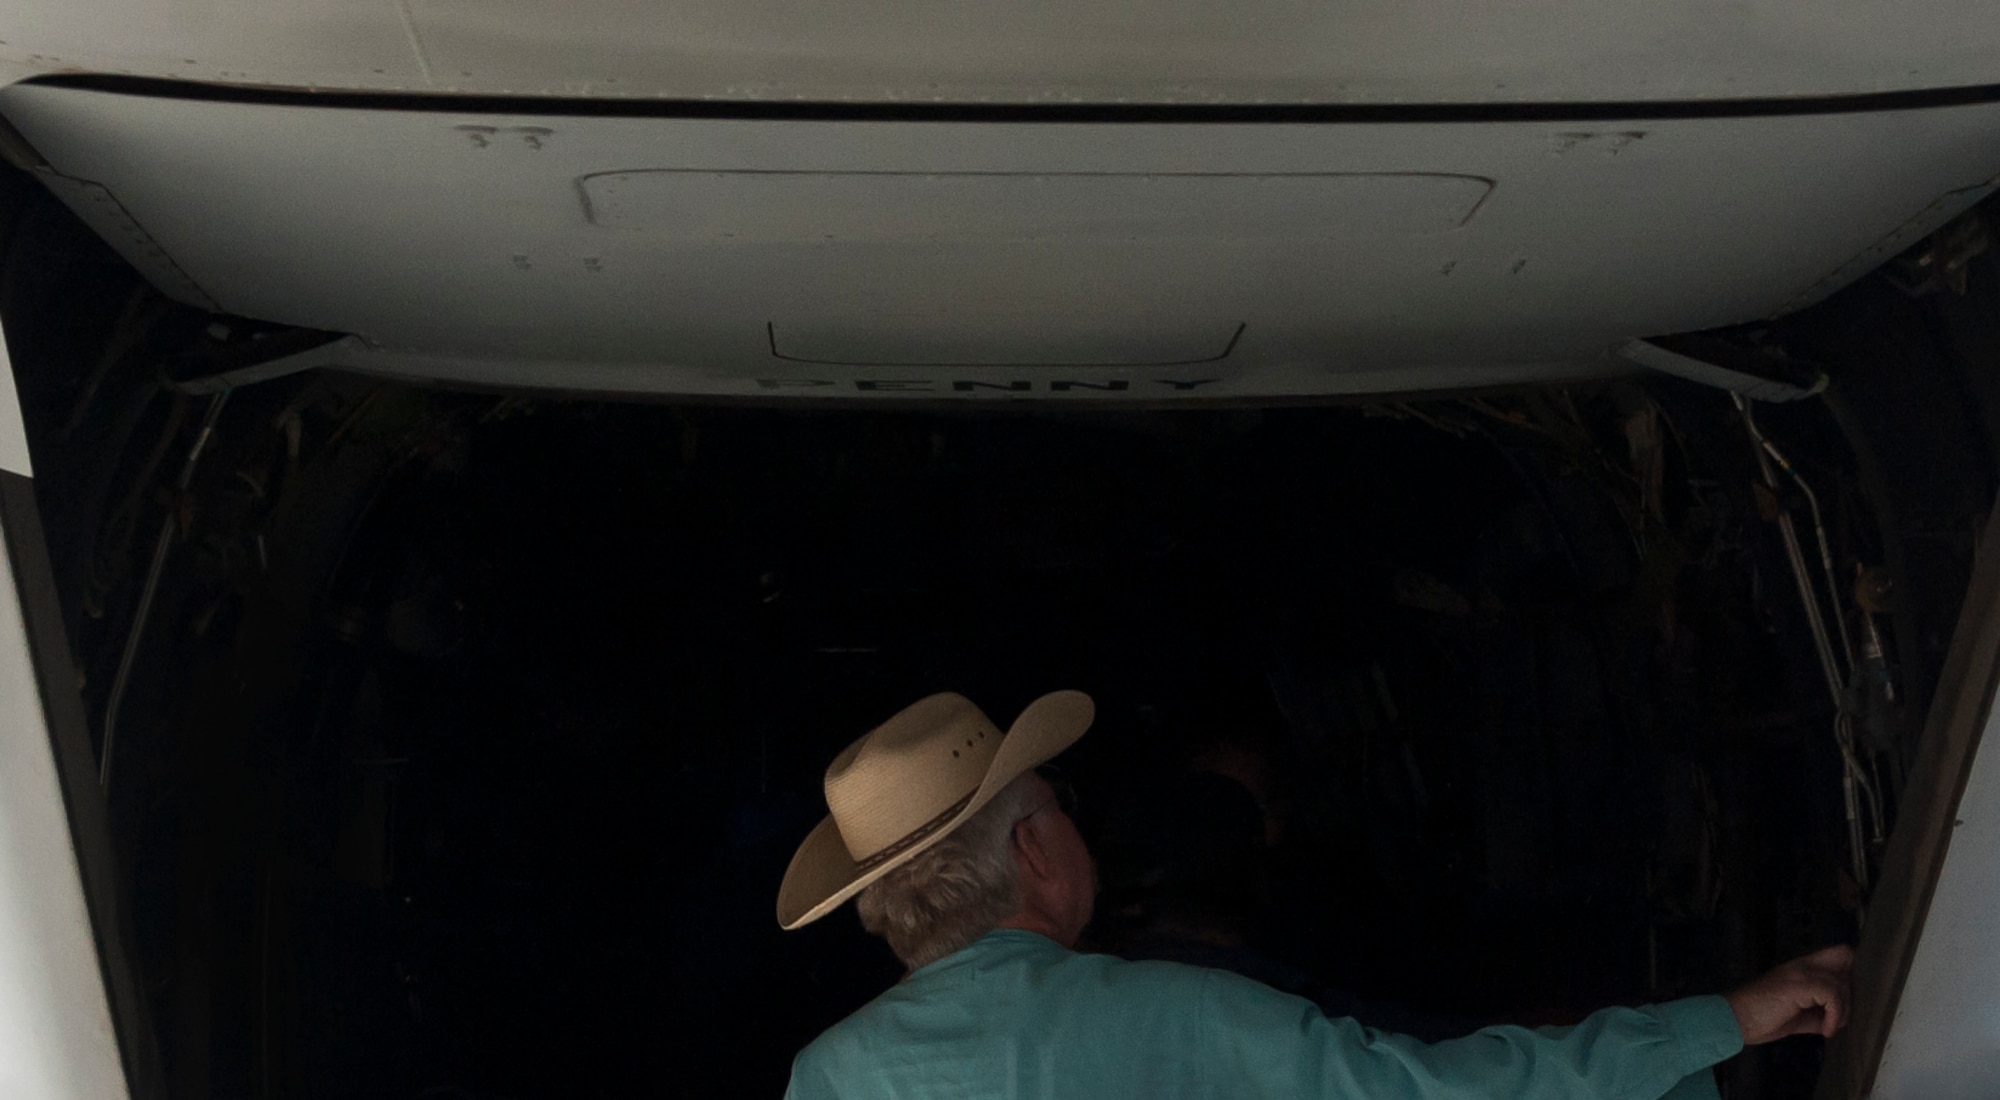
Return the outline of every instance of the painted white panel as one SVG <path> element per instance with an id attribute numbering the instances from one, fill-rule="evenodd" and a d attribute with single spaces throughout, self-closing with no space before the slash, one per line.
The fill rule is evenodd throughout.
<path id="1" fill-rule="evenodd" d="M 1887 1041 L 1872 1095 L 1877 1100 L 1936 1100 L 1947 1097 L 1986 1097 L 2000 1093 L 2000 713 L 1989 704 L 1989 717 L 1958 808 L 1947 854 Z"/>
<path id="2" fill-rule="evenodd" d="M 60 1100 L 109 1100 L 127 1093 L 34 672 L 9 557 L 0 552 L 0 1096 Z M 12 532 L 0 532 L 0 551 Z"/>
<path id="3" fill-rule="evenodd" d="M 0 337 L 0 469 L 27 476 L 32 474 L 28 445 L 9 355 L 4 339 Z"/>
<path id="4" fill-rule="evenodd" d="M 125 0 L 10 0 L 0 8 L 0 59 L 43 72 L 85 71 L 231 82 L 383 88 L 420 87 L 428 84 L 395 0 L 298 0 L 278 5 L 245 0 L 182 0 L 136 3 Z"/>
<path id="5" fill-rule="evenodd" d="M 75 200 L 77 209 L 140 264 L 167 257 L 186 280 L 162 288 L 254 317 L 355 334 L 404 361 L 652 364 L 747 380 L 775 377 L 770 327 L 837 319 L 882 337 L 878 350 L 846 351 L 880 363 L 912 362 L 911 346 L 952 325 L 1018 346 L 1047 326 L 1087 318 L 1094 339 L 1145 342 L 1188 319 L 1246 326 L 1227 362 L 1238 372 L 1275 371 L 1312 393 L 1358 392 L 1364 376 L 1391 389 L 1431 389 L 1479 364 L 1561 364 L 1571 376 L 1630 339 L 1769 317 L 1823 295 L 1973 202 L 2000 171 L 2000 104 L 1873 114 L 1578 123 L 1190 125 L 838 122 L 504 116 L 212 103 L 20 85 L 0 91 L 0 109 L 64 175 L 94 182 L 119 205 Z M 1185 216 L 1124 232 L 925 239 L 905 232 L 913 191 L 851 187 L 861 173 L 982 178 L 1032 193 L 1056 176 L 1211 177 L 1179 196 L 1232 233 L 1185 233 Z M 1494 182 L 1474 217 L 1447 232 L 1398 232 L 1442 212 L 1417 202 L 1382 232 L 1367 216 L 1319 215 L 1305 235 L 1275 236 L 1261 228 L 1267 176 L 1471 177 Z M 642 221 L 701 227 L 696 233 L 593 226 L 578 183 L 608 173 L 647 178 L 838 176 L 842 199 L 828 207 L 819 188 L 683 188 L 678 211 L 656 194 Z M 761 218 L 779 228 L 759 239 L 722 238 L 713 230 Z"/>
<path id="6" fill-rule="evenodd" d="M 1792 96 L 1987 83 L 2000 80 L 2000 27 L 1987 0 L 1892 4 L 1871 0 L 1692 0 L 1675 4 L 1646 0 L 1346 0 L 1342 3 L 1080 0 L 1058 4 L 1019 0 L 947 4 L 918 0 L 191 0 L 13 0 L 0 7 L 0 58 L 43 71 L 91 71 L 286 86 L 602 96 L 886 101 L 1493 102 Z"/>

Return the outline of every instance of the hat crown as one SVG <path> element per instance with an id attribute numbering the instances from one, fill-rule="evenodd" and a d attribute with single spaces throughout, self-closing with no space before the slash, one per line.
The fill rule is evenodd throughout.
<path id="1" fill-rule="evenodd" d="M 921 699 L 848 747 L 829 766 L 823 783 L 829 811 L 852 860 L 865 864 L 941 823 L 964 807 L 979 789 L 1004 735 L 971 700 L 950 692 Z"/>

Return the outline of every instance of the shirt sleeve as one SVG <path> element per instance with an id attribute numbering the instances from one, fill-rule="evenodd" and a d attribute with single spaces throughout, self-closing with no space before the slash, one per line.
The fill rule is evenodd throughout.
<path id="1" fill-rule="evenodd" d="M 1327 1017 L 1310 1003 L 1227 973 L 1209 974 L 1200 1017 L 1209 1091 L 1215 1097 L 1313 1097 L 1382 1100 L 1469 1100 L 1473 1098 L 1533 1096 L 1550 1100 L 1688 1100 L 1716 1094 L 1707 1068 L 1739 1051 L 1743 1043 L 1732 1011 L 1720 996 L 1691 998 L 1656 1006 L 1605 1009 L 1570 1029 L 1487 1028 L 1460 1039 L 1427 1045 L 1408 1037 L 1363 1028 L 1350 1019 Z"/>

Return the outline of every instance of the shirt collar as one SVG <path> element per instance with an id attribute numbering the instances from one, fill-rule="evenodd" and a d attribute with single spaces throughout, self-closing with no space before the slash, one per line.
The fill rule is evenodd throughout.
<path id="1" fill-rule="evenodd" d="M 1046 951 L 1067 953 L 1067 949 L 1042 934 L 1020 929 L 1001 928 L 994 930 L 963 948 L 910 973 L 909 979 L 950 969 L 1009 951 L 1027 952 Z"/>

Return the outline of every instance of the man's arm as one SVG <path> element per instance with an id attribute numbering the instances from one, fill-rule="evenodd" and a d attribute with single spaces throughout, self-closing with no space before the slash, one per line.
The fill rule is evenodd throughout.
<path id="1" fill-rule="evenodd" d="M 1204 997 L 1203 1029 L 1209 1081 L 1218 1095 L 1363 1096 L 1400 1100 L 1525 1096 L 1595 1100 L 1658 1100 L 1690 1077 L 1739 1051 L 1747 1038 L 1758 1043 L 1811 1030 L 1829 1034 L 1844 1021 L 1849 950 L 1840 947 L 1787 964 L 1725 997 L 1698 997 L 1645 1008 L 1614 1008 L 1597 1012 L 1572 1029 L 1539 1032 L 1515 1027 L 1488 1028 L 1461 1039 L 1426 1046 L 1408 1037 L 1365 1030 L 1350 1020 L 1328 1018 L 1301 1000 L 1277 994 L 1235 975 L 1211 974 Z M 1713 1095 L 1713 1085 L 1698 1079 L 1695 1091 Z"/>

